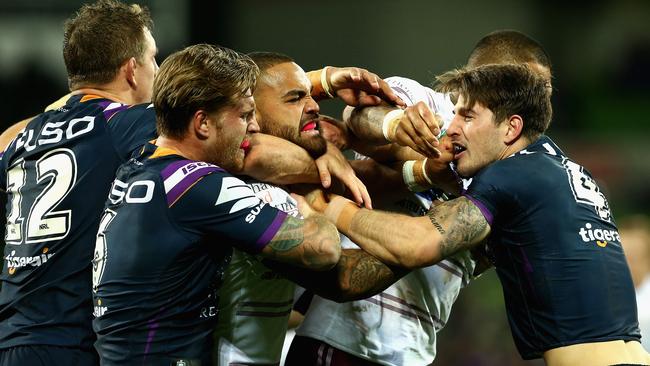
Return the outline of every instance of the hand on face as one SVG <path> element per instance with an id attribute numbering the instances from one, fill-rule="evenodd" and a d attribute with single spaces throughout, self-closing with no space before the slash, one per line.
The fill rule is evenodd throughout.
<path id="1" fill-rule="evenodd" d="M 439 116 L 435 115 L 424 102 L 418 102 L 417 104 L 407 107 L 404 112 L 392 134 L 391 140 L 402 146 L 407 146 L 427 157 L 439 157 L 441 153 L 439 147 L 439 142 L 436 136 L 440 133 L 440 128 L 442 121 Z"/>
<path id="2" fill-rule="evenodd" d="M 366 187 L 362 181 L 357 177 L 354 171 L 345 157 L 332 143 L 327 143 L 327 152 L 322 156 L 315 160 L 320 176 L 323 187 L 328 189 L 331 185 L 332 175 L 340 180 L 348 190 L 357 204 L 362 205 L 371 210 L 372 206 L 370 197 Z"/>
<path id="3" fill-rule="evenodd" d="M 346 150 L 349 146 L 349 141 L 350 137 L 351 137 L 346 124 L 328 116 L 322 115 L 319 118 L 319 123 L 321 134 L 327 141 L 332 143 L 340 150 Z"/>
<path id="4" fill-rule="evenodd" d="M 328 67 L 326 76 L 333 93 L 350 106 L 369 106 L 378 105 L 385 101 L 392 105 L 405 106 L 405 104 L 380 77 L 373 73 L 361 68 L 351 67 L 345 67 L 341 68 L 335 67 Z"/>
<path id="5" fill-rule="evenodd" d="M 459 195 L 462 188 L 462 183 L 456 173 L 451 169 L 450 164 L 454 159 L 453 147 L 451 140 L 448 136 L 443 136 L 440 140 L 439 148 L 441 152 L 440 157 L 427 159 L 425 168 L 427 175 L 437 187 L 448 193 Z"/>

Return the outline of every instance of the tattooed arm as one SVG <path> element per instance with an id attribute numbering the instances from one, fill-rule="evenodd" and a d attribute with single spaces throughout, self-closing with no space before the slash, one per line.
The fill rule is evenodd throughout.
<path id="1" fill-rule="evenodd" d="M 489 235 L 490 227 L 480 210 L 467 197 L 461 197 L 436 205 L 424 217 L 414 217 L 375 210 L 371 211 L 359 208 L 340 196 L 331 195 L 328 203 L 321 191 L 315 191 L 304 197 L 319 211 L 324 212 L 328 218 L 337 224 L 337 228 L 359 246 L 385 263 L 411 269 L 431 265 L 462 250 L 471 248 L 479 243 Z"/>
<path id="2" fill-rule="evenodd" d="M 382 291 L 405 275 L 409 271 L 399 268 L 388 266 L 363 250 L 355 249 L 343 249 L 339 260 L 335 267 L 330 270 L 321 272 L 313 272 L 295 267 L 288 266 L 274 261 L 264 261 L 265 265 L 305 288 L 322 297 L 338 302 L 343 302 L 356 300 L 369 297 Z"/>
<path id="3" fill-rule="evenodd" d="M 303 208 L 301 212 L 306 219 L 303 220 L 288 216 L 271 241 L 266 245 L 261 253 L 264 257 L 292 265 L 319 271 L 330 269 L 338 262 L 341 250 L 338 232 L 333 224 L 320 214 Z"/>

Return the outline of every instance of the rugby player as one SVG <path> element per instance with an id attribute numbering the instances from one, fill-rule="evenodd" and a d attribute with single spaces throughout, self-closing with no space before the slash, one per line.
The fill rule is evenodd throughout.
<path id="1" fill-rule="evenodd" d="M 249 55 L 260 68 L 260 76 L 255 88 L 256 115 L 262 134 L 253 135 L 252 148 L 247 155 L 244 173 L 252 172 L 258 177 L 261 170 L 269 169 L 269 180 L 278 175 L 290 175 L 294 182 L 317 183 L 312 178 L 318 178 L 313 159 L 318 162 L 329 155 L 334 162 L 346 167 L 356 180 L 352 169 L 338 149 L 324 140 L 319 131 L 319 107 L 315 100 L 318 96 L 313 89 L 319 89 L 320 77 L 312 80 L 289 56 L 268 52 L 257 52 Z M 254 256 L 234 249 L 231 262 L 226 270 L 222 287 L 219 292 L 219 307 L 221 311 L 215 334 L 218 345 L 218 364 L 255 365 L 278 364 L 288 319 L 293 302 L 294 283 L 265 266 Z M 365 276 L 377 283 L 395 278 L 390 270 L 383 271 L 385 277 L 377 277 L 377 267 L 387 267 L 364 252 L 355 249 L 354 253 L 343 251 L 335 269 L 329 273 L 343 272 L 352 277 Z M 281 187 L 246 179 L 247 183 L 261 200 L 292 215 L 299 215 L 295 200 Z M 362 296 L 363 291 L 377 291 L 375 287 L 356 288 L 347 292 L 337 288 L 338 284 L 348 285 L 336 275 L 332 276 L 305 273 L 300 276 L 291 275 L 289 279 L 296 280 L 298 276 L 312 278 L 308 287 L 319 290 L 318 282 L 330 283 L 329 291 L 342 298 L 346 296 Z M 289 164 L 286 155 L 293 155 L 296 148 L 302 151 L 303 164 Z M 264 149 L 267 160 L 269 148 L 278 154 L 269 162 L 255 157 L 257 149 Z M 354 264 L 366 263 L 365 271 L 353 272 Z M 329 80 L 337 79 L 338 70 L 332 70 Z M 255 158 L 259 162 L 249 162 Z"/>
<path id="2" fill-rule="evenodd" d="M 96 344 L 102 364 L 211 364 L 212 330 L 217 320 L 218 288 L 233 247 L 280 261 L 313 270 L 327 270 L 337 263 L 340 253 L 339 236 L 335 228 L 323 215 L 307 210 L 300 210 L 304 220 L 297 219 L 257 198 L 250 186 L 228 172 L 241 172 L 251 136 L 259 130 L 255 117 L 255 104 L 252 93 L 259 69 L 249 57 L 228 49 L 209 45 L 194 45 L 171 55 L 162 65 L 154 84 L 153 103 L 155 107 L 159 137 L 155 142 L 146 144 L 137 155 L 119 169 L 102 217 L 93 260 L 93 295 L 95 306 L 94 328 L 98 337 Z"/>
<path id="3" fill-rule="evenodd" d="M 70 88 L 75 94 L 60 108 L 41 114 L 25 125 L 5 151 L 1 161 L 0 186 L 7 194 L 10 209 L 7 215 L 3 270 L 0 297 L 0 365 L 95 365 L 99 361 L 93 348 L 94 336 L 91 326 L 92 304 L 90 279 L 92 253 L 104 201 L 117 167 L 144 141 L 155 136 L 154 120 L 147 117 L 146 106 L 129 108 L 128 105 L 150 101 L 154 76 L 158 68 L 155 58 L 157 50 L 151 31 L 153 24 L 147 8 L 109 0 L 102 0 L 85 6 L 66 22 L 63 51 Z"/>
<path id="4" fill-rule="evenodd" d="M 470 280 L 487 268 L 485 259 L 476 266 L 468 251 L 462 251 L 457 255 L 431 266 L 415 270 L 378 295 L 367 299 L 340 304 L 315 295 L 303 323 L 296 331 L 295 345 L 291 350 L 288 364 L 318 363 L 329 357 L 332 365 L 352 363 L 395 365 L 428 365 L 435 359 L 437 333 L 446 323 L 459 292 Z M 351 145 L 372 155 L 378 155 L 378 151 L 373 151 L 362 143 L 371 139 L 373 146 L 388 143 L 382 132 L 382 124 L 389 112 L 410 125 L 428 120 L 435 124 L 434 114 L 440 117 L 444 123 L 441 129 L 445 131 L 453 117 L 453 105 L 448 95 L 437 92 L 414 81 L 403 77 L 392 77 L 385 80 L 409 106 L 404 112 L 392 106 L 372 106 L 346 111 L 347 121 L 356 132 L 353 136 L 347 126 L 333 121 L 332 129 L 338 130 L 331 134 L 338 137 L 344 147 Z M 535 63 L 539 69 L 551 70 L 549 57 L 538 42 L 519 32 L 511 30 L 501 30 L 490 33 L 477 42 L 468 59 L 468 65 L 477 66 L 483 63 Z M 424 180 L 417 183 L 423 186 L 416 192 L 408 194 L 404 193 L 382 205 L 380 197 L 387 194 L 374 193 L 376 207 L 394 212 L 400 212 L 415 216 L 424 216 L 434 202 L 440 202 L 442 197 L 440 189 L 424 189 L 430 184 Z M 394 155 L 383 153 L 378 159 L 414 159 L 413 164 L 423 162 L 425 157 L 406 147 L 389 146 Z M 444 144 L 438 148 L 445 158 L 431 159 L 431 163 L 451 160 L 452 154 L 444 149 Z M 342 236 L 342 246 L 348 245 L 346 236 Z"/>
<path id="5" fill-rule="evenodd" d="M 439 90 L 456 94 L 455 116 L 447 131 L 454 146 L 454 159 L 459 175 L 474 178 L 463 196 L 435 206 L 421 219 L 378 211 L 361 209 L 338 196 L 332 196 L 326 201 L 322 193 L 314 192 L 306 198 L 338 225 L 338 229 L 363 248 L 388 263 L 408 268 L 428 266 L 462 250 L 472 248 L 486 239 L 503 287 L 509 320 L 515 344 L 524 360 L 543 357 L 548 365 L 585 365 L 648 364 L 648 356 L 641 347 L 632 282 L 620 244 L 620 239 L 606 199 L 588 172 L 569 159 L 545 133 L 551 119 L 551 107 L 548 80 L 524 65 L 488 65 L 475 68 L 452 71 L 439 77 Z"/>

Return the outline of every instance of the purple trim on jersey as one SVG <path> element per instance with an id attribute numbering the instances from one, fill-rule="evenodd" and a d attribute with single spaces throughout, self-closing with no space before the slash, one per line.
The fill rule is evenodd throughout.
<path id="1" fill-rule="evenodd" d="M 527 284 L 531 292 L 536 303 L 540 303 L 537 293 L 533 284 L 532 274 L 534 271 L 532 265 L 529 260 L 524 249 L 521 247 L 519 247 L 520 254 L 522 259 L 523 269 L 523 273 L 525 276 Z"/>
<path id="2" fill-rule="evenodd" d="M 149 353 L 151 345 L 155 336 L 155 334 L 160 324 L 156 321 L 150 321 L 148 324 L 148 329 L 149 329 L 148 333 L 147 340 L 144 351 L 144 359 L 146 359 L 146 357 Z"/>
<path id="3" fill-rule="evenodd" d="M 444 262 L 440 262 L 436 264 L 436 265 L 444 269 L 452 274 L 457 276 L 458 277 L 463 278 L 463 275 L 461 271 L 459 271 L 452 267 L 448 265 L 443 263 Z"/>
<path id="4" fill-rule="evenodd" d="M 379 299 L 374 298 L 368 298 L 363 300 L 379 306 L 384 309 L 392 311 L 400 314 L 406 318 L 415 319 L 419 320 L 422 323 L 424 323 L 436 328 L 434 322 L 438 323 L 441 327 L 445 324 L 432 314 L 430 314 L 433 319 L 427 318 L 407 309 L 403 309 L 393 305 L 391 305 Z"/>
<path id="5" fill-rule="evenodd" d="M 492 214 L 483 203 L 476 199 L 476 198 L 472 197 L 465 192 L 463 192 L 463 196 L 464 196 L 474 203 L 479 209 L 482 213 L 489 225 L 492 226 L 494 218 Z"/>
<path id="6" fill-rule="evenodd" d="M 147 356 L 149 353 L 151 345 L 155 336 L 155 334 L 160 324 L 158 320 L 166 308 L 162 307 L 157 315 L 152 319 L 147 322 L 147 326 L 149 330 L 148 333 L 147 340 L 144 351 L 144 357 L 143 361 L 145 361 Z"/>
<path id="7" fill-rule="evenodd" d="M 173 205 L 185 192 L 203 177 L 216 171 L 224 171 L 223 169 L 215 165 L 202 162 L 198 162 L 190 160 L 180 160 L 172 163 L 161 171 L 161 175 L 164 181 L 165 190 L 167 197 L 167 202 L 169 206 Z"/>
<path id="8" fill-rule="evenodd" d="M 380 293 L 379 296 L 397 302 L 406 306 L 409 308 L 426 316 L 430 316 L 429 312 L 426 311 L 413 304 L 410 303 L 403 299 L 393 295 L 386 293 Z"/>
<path id="9" fill-rule="evenodd" d="M 398 86 L 394 85 L 396 86 L 390 86 L 393 91 L 401 94 L 405 97 L 407 98 L 410 103 L 410 105 L 414 105 L 415 103 L 411 97 L 402 87 Z"/>
<path id="10" fill-rule="evenodd" d="M 432 96 L 428 90 L 426 90 L 425 93 L 429 102 L 429 106 L 431 110 L 432 110 L 434 114 L 437 113 L 437 110 L 435 102 Z"/>
<path id="11" fill-rule="evenodd" d="M 259 252 L 263 251 L 262 250 L 275 235 L 278 231 L 285 220 L 288 214 L 282 211 L 278 211 L 277 215 L 269 226 L 262 235 L 257 241 L 255 245 L 255 249 Z"/>
<path id="12" fill-rule="evenodd" d="M 127 105 L 121 104 L 116 102 L 108 101 L 103 101 L 98 103 L 104 109 L 103 114 L 104 112 L 104 116 L 107 121 L 114 115 L 118 112 L 121 111 L 128 109 L 130 107 Z M 110 106 L 111 105 L 117 105 L 112 108 L 107 110 L 106 108 Z"/>

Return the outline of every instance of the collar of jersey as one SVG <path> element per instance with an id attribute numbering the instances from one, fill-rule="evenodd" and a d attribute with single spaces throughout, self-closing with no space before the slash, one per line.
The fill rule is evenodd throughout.
<path id="1" fill-rule="evenodd" d="M 148 156 L 148 159 L 154 159 L 173 155 L 182 156 L 177 150 L 170 148 L 164 147 L 160 147 L 154 144 L 156 140 L 153 140 L 144 146 L 143 153 L 147 150 L 151 151 L 151 155 Z"/>

